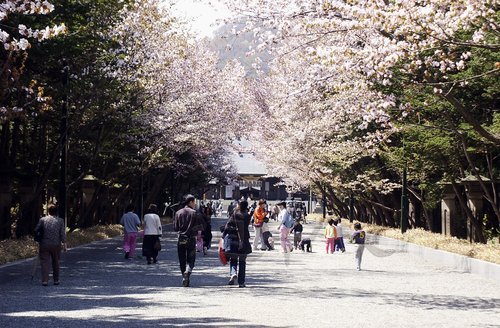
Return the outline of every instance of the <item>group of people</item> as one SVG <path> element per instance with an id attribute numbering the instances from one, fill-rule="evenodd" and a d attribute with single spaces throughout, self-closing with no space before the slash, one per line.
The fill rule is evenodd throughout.
<path id="1" fill-rule="evenodd" d="M 135 208 L 133 204 L 129 204 L 126 209 L 126 213 L 121 218 L 120 223 L 124 228 L 124 236 L 123 247 L 125 254 L 125 259 L 132 260 L 135 256 L 136 240 L 139 235 L 143 236 L 142 255 L 146 257 L 147 265 L 157 263 L 157 258 L 158 254 L 161 249 L 161 243 L 160 239 L 162 234 L 162 226 L 158 212 L 157 204 L 150 204 L 144 216 L 144 222 L 143 226 L 144 230 L 140 233 L 141 222 L 137 214 L 134 212 Z"/>
<path id="2" fill-rule="evenodd" d="M 196 211 L 196 198 L 192 195 L 188 195 L 184 197 L 183 207 L 175 213 L 173 224 L 173 229 L 178 233 L 177 248 L 178 256 L 182 278 L 182 286 L 189 287 L 191 274 L 195 265 L 196 253 L 202 251 L 205 255 L 210 247 L 212 237 L 211 228 L 211 217 L 213 213 L 213 209 L 212 204 L 201 204 Z M 151 204 L 148 209 L 144 217 L 144 227 L 143 234 L 142 255 L 146 257 L 147 264 L 153 264 L 158 263 L 157 257 L 161 246 L 160 238 L 162 234 L 161 223 L 155 204 Z M 136 237 L 141 234 L 140 230 L 141 222 L 137 214 L 134 213 L 134 205 L 130 204 L 126 209 L 126 213 L 121 218 L 120 223 L 124 228 L 124 238 L 123 247 L 125 254 L 125 259 L 132 259 L 135 257 Z"/>
<path id="3" fill-rule="evenodd" d="M 339 218 L 335 220 L 333 219 L 328 220 L 328 224 L 325 229 L 326 247 L 326 253 L 334 254 L 335 250 L 345 253 L 344 234 L 341 223 L 342 219 Z M 354 224 L 354 231 L 349 240 L 351 243 L 356 244 L 356 251 L 355 255 L 356 265 L 356 270 L 361 271 L 361 260 L 363 257 L 363 253 L 365 249 L 365 244 L 366 234 L 361 228 L 361 223 L 358 222 Z"/>
<path id="4" fill-rule="evenodd" d="M 268 225 L 269 218 L 265 200 L 261 199 L 251 214 L 248 201 L 242 200 L 232 209 L 232 213 L 225 225 L 221 228 L 223 243 L 222 248 L 229 263 L 230 271 L 229 286 L 237 283 L 240 288 L 245 288 L 246 264 L 247 256 L 254 250 L 274 250 L 274 245 Z M 206 222 L 201 214 L 195 210 L 195 197 L 191 195 L 186 195 L 184 202 L 185 207 L 177 211 L 174 218 L 173 227 L 178 234 L 177 248 L 183 287 L 190 287 L 190 278 L 194 268 L 196 256 L 196 242 L 199 237 L 199 231 L 206 231 Z M 294 220 L 286 208 L 286 202 L 281 202 L 277 204 L 280 210 L 278 216 L 281 244 L 284 252 L 290 252 L 294 249 L 288 238 L 294 226 Z M 252 223 L 256 232 L 252 245 L 250 241 L 250 234 L 249 227 Z M 303 231 L 295 227 L 297 235 Z"/>
<path id="5" fill-rule="evenodd" d="M 345 246 L 343 238 L 343 229 L 341 225 L 341 218 L 335 220 L 330 218 L 324 232 L 324 235 L 326 239 L 326 253 L 334 254 L 335 250 L 345 252 Z M 355 259 L 356 263 L 356 268 L 359 272 L 361 269 L 361 262 L 364 250 L 365 241 L 366 237 L 366 233 L 362 229 L 360 222 L 354 224 L 354 228 L 355 230 L 351 236 L 350 242 L 356 245 Z"/>
<path id="6" fill-rule="evenodd" d="M 251 219 L 255 232 L 253 243 L 253 250 L 274 250 L 274 241 L 268 225 L 268 223 L 272 216 L 272 212 L 267 210 L 267 203 L 265 199 L 260 199 L 256 208 L 251 215 Z M 276 219 L 279 223 L 278 230 L 280 233 L 280 238 L 282 250 L 286 253 L 294 250 L 289 238 L 290 233 L 294 230 L 294 220 L 291 214 L 286 207 L 286 202 L 283 201 L 276 204 L 278 214 Z"/>
<path id="7" fill-rule="evenodd" d="M 230 271 L 229 286 L 237 283 L 240 288 L 245 288 L 246 264 L 247 256 L 254 250 L 274 250 L 274 244 L 268 224 L 271 214 L 267 209 L 265 200 L 261 199 L 252 214 L 247 200 L 242 200 L 235 206 L 226 224 L 221 228 L 223 243 L 223 250 L 229 262 Z M 211 243 L 212 236 L 211 227 L 212 206 L 201 206 L 196 210 L 196 198 L 192 195 L 186 195 L 184 199 L 183 207 L 176 212 L 173 222 L 173 228 L 177 235 L 177 251 L 183 287 L 190 287 L 190 277 L 194 269 L 198 242 L 202 240 L 203 250 L 205 254 Z M 43 230 L 43 236 L 40 241 L 39 253 L 42 269 L 42 286 L 48 286 L 50 260 L 52 260 L 54 286 L 59 284 L 59 260 L 61 251 L 66 249 L 66 239 L 64 223 L 62 219 L 57 217 L 57 207 L 53 205 L 48 205 L 48 216 L 41 218 L 34 231 Z M 276 204 L 279 210 L 277 215 L 278 227 L 283 252 L 288 253 L 298 248 L 308 252 L 312 251 L 311 239 L 302 237 L 303 228 L 300 217 L 294 220 L 284 201 Z M 161 244 L 162 227 L 156 204 L 150 204 L 144 217 L 143 232 L 142 255 L 146 257 L 147 265 L 158 263 L 158 256 Z M 135 211 L 134 205 L 130 204 L 126 209 L 126 213 L 122 216 L 120 222 L 124 229 L 123 247 L 125 254 L 125 259 L 133 259 L 135 255 L 136 240 L 140 233 L 141 221 Z M 335 249 L 345 252 L 341 220 L 330 219 L 325 229 L 326 251 L 333 253 Z M 360 270 L 366 234 L 358 223 L 354 225 L 355 231 L 351 237 L 351 242 L 357 243 L 356 258 L 357 269 Z M 256 233 L 252 245 L 250 241 L 250 233 L 249 228 L 253 224 Z M 293 245 L 288 238 L 293 233 Z"/>
<path id="8" fill-rule="evenodd" d="M 242 200 L 231 209 L 231 214 L 225 225 L 221 227 L 222 237 L 222 249 L 229 263 L 230 271 L 229 285 L 233 285 L 237 282 L 240 288 L 245 288 L 246 265 L 247 257 L 254 250 L 274 250 L 274 244 L 268 224 L 271 212 L 267 210 L 267 202 L 262 199 L 257 202 L 254 209 L 249 208 L 248 201 Z M 196 256 L 194 232 L 202 229 L 204 220 L 196 217 L 194 196 L 188 195 L 185 200 L 186 206 L 177 212 L 174 219 L 174 230 L 178 232 L 178 253 L 183 286 L 188 287 Z M 279 210 L 277 217 L 281 246 L 284 253 L 288 253 L 298 248 L 304 251 L 312 252 L 311 239 L 302 237 L 303 229 L 300 218 L 293 219 L 292 215 L 287 209 L 287 205 L 284 201 L 276 204 Z M 327 251 L 334 252 L 335 248 L 339 251 L 345 252 L 341 219 L 334 220 L 330 219 L 325 230 Z M 356 257 L 356 268 L 360 270 L 366 234 L 361 228 L 361 224 L 354 224 L 355 231 L 351 237 L 351 242 L 357 244 Z M 250 243 L 250 233 L 249 228 L 252 224 L 255 232 L 253 243 Z M 293 245 L 288 238 L 293 233 Z"/>
<path id="9" fill-rule="evenodd" d="M 324 235 L 326 239 L 326 253 L 334 254 L 335 250 L 345 252 L 345 246 L 343 238 L 343 229 L 341 223 L 341 218 L 337 219 L 330 219 L 325 229 Z"/>

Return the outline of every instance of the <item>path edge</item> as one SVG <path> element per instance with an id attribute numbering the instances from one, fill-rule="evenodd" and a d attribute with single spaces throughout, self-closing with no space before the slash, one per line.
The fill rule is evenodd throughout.
<path id="1" fill-rule="evenodd" d="M 372 238 L 376 240 L 383 240 L 389 244 L 395 246 L 399 251 L 418 256 L 434 264 L 449 267 L 467 273 L 475 274 L 487 279 L 492 280 L 499 284 L 500 284 L 500 265 L 493 263 L 438 249 L 434 249 L 404 241 L 378 235 L 372 235 Z"/>

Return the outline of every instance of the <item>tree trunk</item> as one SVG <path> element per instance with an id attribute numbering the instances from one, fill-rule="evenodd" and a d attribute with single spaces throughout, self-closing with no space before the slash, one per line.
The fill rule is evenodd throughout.
<path id="1" fill-rule="evenodd" d="M 12 173 L 9 161 L 9 147 L 11 138 L 10 129 L 10 123 L 8 122 L 2 124 L 0 139 L 0 240 L 12 237 L 11 226 L 12 222 L 10 213 L 12 198 Z"/>
<path id="2" fill-rule="evenodd" d="M 458 134 L 462 145 L 462 149 L 472 172 L 476 178 L 484 194 L 484 198 L 492 205 L 492 208 L 496 216 L 500 218 L 500 210 L 496 201 L 496 196 L 492 196 L 492 195 L 488 189 L 481 176 L 477 170 L 474 163 L 471 158 L 467 150 L 467 146 L 464 137 L 460 134 Z M 492 190 L 495 191 L 494 185 Z"/>
<path id="3" fill-rule="evenodd" d="M 469 207 L 468 208 L 467 203 L 459 189 L 458 185 L 456 183 L 452 177 L 451 179 L 451 183 L 454 191 L 459 201 L 460 205 L 462 209 L 466 214 L 467 218 L 472 226 L 474 227 L 475 236 L 474 237 L 474 241 L 482 243 L 486 243 L 486 241 L 483 232 L 483 228 L 482 223 L 479 225 L 477 221 Z"/>
<path id="4" fill-rule="evenodd" d="M 149 204 L 156 202 L 156 201 L 168 178 L 169 173 L 169 169 L 165 169 L 158 175 L 160 176 L 155 177 L 153 186 L 152 187 L 149 191 L 146 198 L 144 204 L 145 202 L 145 204 L 146 209 Z"/>

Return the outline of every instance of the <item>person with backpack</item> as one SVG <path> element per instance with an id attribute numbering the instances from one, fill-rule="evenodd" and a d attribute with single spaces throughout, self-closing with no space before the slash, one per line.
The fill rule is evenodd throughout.
<path id="1" fill-rule="evenodd" d="M 232 217 L 229 219 L 224 228 L 222 237 L 224 241 L 223 243 L 226 257 L 227 257 L 230 263 L 230 279 L 227 285 L 234 285 L 237 279 L 239 287 L 242 288 L 246 287 L 245 283 L 246 275 L 246 261 L 248 254 L 252 253 L 252 247 L 250 243 L 250 239 L 249 226 L 251 218 L 248 212 L 248 202 L 243 200 L 239 204 Z"/>
<path id="2" fill-rule="evenodd" d="M 48 215 L 40 219 L 35 229 L 35 232 L 42 231 L 44 232 L 39 234 L 41 238 L 39 242 L 39 256 L 41 264 L 42 274 L 42 286 L 48 286 L 49 274 L 49 267 L 52 263 L 53 275 L 53 281 L 54 285 L 59 285 L 60 269 L 60 262 L 61 248 L 65 253 L 67 249 L 66 242 L 66 238 L 64 222 L 62 218 L 57 217 L 58 210 L 56 205 L 50 204 L 48 207 Z"/>
<path id="3" fill-rule="evenodd" d="M 291 215 L 286 208 L 286 202 L 284 201 L 277 204 L 279 206 L 280 210 L 278 217 L 279 224 L 278 229 L 280 232 L 281 247 L 282 247 L 284 253 L 290 252 L 294 251 L 292 245 L 288 238 L 289 238 L 290 231 L 293 226 L 293 219 Z"/>
<path id="4" fill-rule="evenodd" d="M 352 235 L 350 239 L 350 242 L 356 244 L 357 246 L 355 256 L 356 268 L 359 272 L 361 269 L 361 262 L 365 246 L 365 244 L 366 234 L 364 230 L 362 230 L 361 224 L 358 222 L 354 224 L 354 227 L 355 231 Z"/>

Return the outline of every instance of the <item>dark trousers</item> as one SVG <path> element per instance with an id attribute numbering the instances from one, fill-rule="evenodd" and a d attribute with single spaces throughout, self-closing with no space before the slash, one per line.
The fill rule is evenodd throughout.
<path id="1" fill-rule="evenodd" d="M 294 233 L 294 247 L 296 250 L 299 244 L 302 239 L 302 232 L 297 232 L 299 233 Z"/>
<path id="2" fill-rule="evenodd" d="M 154 249 L 155 244 L 159 239 L 161 235 L 144 235 L 142 247 L 142 255 L 146 257 L 147 261 L 150 262 L 152 258 L 154 262 L 155 260 L 156 262 L 159 251 Z"/>
<path id="3" fill-rule="evenodd" d="M 270 232 L 268 231 L 264 232 L 262 234 L 263 241 L 268 250 L 269 250 L 273 249 L 272 245 L 269 242 L 269 237 L 271 237 L 272 236 Z"/>
<path id="4" fill-rule="evenodd" d="M 53 276 L 53 281 L 58 283 L 59 279 L 60 265 L 59 260 L 60 262 L 61 246 L 59 245 L 41 245 L 39 249 L 39 255 L 41 264 L 42 274 L 42 282 L 48 282 L 49 278 L 49 270 L 50 264 L 52 264 Z"/>
<path id="5" fill-rule="evenodd" d="M 207 247 L 207 249 L 210 249 L 211 245 L 212 235 L 211 229 L 211 225 L 209 224 L 207 224 L 207 226 L 204 232 L 204 237 L 203 239 L 204 243 L 204 247 Z"/>
<path id="6" fill-rule="evenodd" d="M 195 237 L 191 237 L 179 236 L 177 247 L 178 251 L 178 255 L 181 273 L 184 274 L 186 271 L 186 266 L 190 266 L 187 271 L 190 272 L 193 270 L 195 264 L 196 254 L 196 241 Z"/>
<path id="7" fill-rule="evenodd" d="M 345 249 L 345 245 L 343 239 L 343 237 L 338 237 L 340 238 L 336 238 L 335 242 L 336 246 L 336 250 L 339 250 L 344 251 Z"/>
<path id="8" fill-rule="evenodd" d="M 237 273 L 238 279 L 238 284 L 242 286 L 245 282 L 246 268 L 246 261 L 247 255 L 245 254 L 228 254 L 230 259 L 230 274 L 232 275 L 236 275 Z"/>

